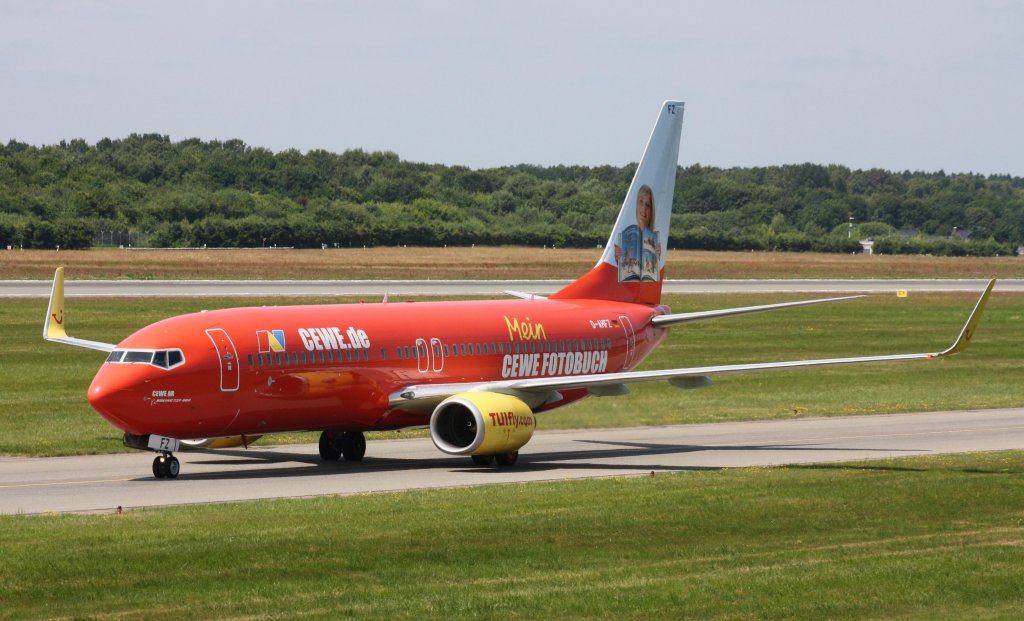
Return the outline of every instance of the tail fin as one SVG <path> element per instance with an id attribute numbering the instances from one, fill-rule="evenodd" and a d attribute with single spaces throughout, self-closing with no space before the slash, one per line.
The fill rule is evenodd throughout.
<path id="1" fill-rule="evenodd" d="M 598 299 L 650 304 L 660 303 L 676 174 L 684 104 L 676 101 L 667 101 L 662 106 L 655 126 L 630 186 L 603 254 L 596 266 L 583 276 L 551 296 L 552 299 Z"/>

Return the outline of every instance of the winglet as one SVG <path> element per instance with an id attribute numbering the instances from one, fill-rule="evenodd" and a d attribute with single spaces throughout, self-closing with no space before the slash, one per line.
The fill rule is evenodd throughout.
<path id="1" fill-rule="evenodd" d="M 64 267 L 58 267 L 55 272 L 52 290 L 47 311 L 47 315 L 43 331 L 43 338 L 46 340 L 52 340 L 67 339 L 66 331 L 63 324 L 64 320 Z"/>
<path id="2" fill-rule="evenodd" d="M 978 322 L 984 310 L 988 300 L 996 282 L 996 279 L 991 279 L 975 306 L 965 324 L 960 334 L 954 344 L 944 351 L 938 354 L 938 356 L 952 355 L 961 352 L 967 348 L 974 334 Z"/>
<path id="3" fill-rule="evenodd" d="M 83 339 L 69 337 L 66 332 L 65 323 L 64 278 L 64 267 L 58 267 L 55 272 L 54 280 L 43 330 L 43 339 L 50 341 L 107 352 L 111 351 L 115 348 L 114 344 L 105 343 Z"/>

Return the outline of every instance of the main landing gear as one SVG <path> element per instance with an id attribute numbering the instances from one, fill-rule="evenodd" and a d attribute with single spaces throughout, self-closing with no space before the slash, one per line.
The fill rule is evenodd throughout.
<path id="1" fill-rule="evenodd" d="M 471 455 L 472 461 L 476 466 L 489 466 L 496 462 L 498 466 L 512 466 L 517 462 L 519 451 L 512 452 L 493 455 Z"/>
<path id="2" fill-rule="evenodd" d="M 156 478 L 167 478 L 172 479 L 177 478 L 180 470 L 180 464 L 177 458 L 172 455 L 170 452 L 159 454 L 154 460 L 152 467 L 153 473 Z"/>
<path id="3" fill-rule="evenodd" d="M 323 431 L 319 440 L 319 451 L 321 458 L 325 461 L 338 461 L 342 456 L 347 461 L 361 461 L 365 455 L 366 447 L 365 435 L 361 432 L 341 432 Z"/>

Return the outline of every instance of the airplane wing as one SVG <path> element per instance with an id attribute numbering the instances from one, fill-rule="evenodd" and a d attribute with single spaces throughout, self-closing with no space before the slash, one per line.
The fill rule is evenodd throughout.
<path id="1" fill-rule="evenodd" d="M 43 336 L 44 340 L 56 342 L 86 348 L 109 352 L 114 349 L 116 345 L 67 336 L 64 323 L 65 319 L 64 305 L 64 267 L 58 267 L 55 272 L 54 281 L 43 329 Z"/>
<path id="2" fill-rule="evenodd" d="M 980 297 L 955 342 L 944 350 L 936 352 L 741 364 L 585 375 L 519 379 L 493 382 L 422 385 L 410 386 L 391 395 L 390 407 L 415 411 L 428 410 L 445 398 L 459 392 L 496 392 L 514 395 L 536 408 L 550 399 L 559 390 L 585 388 L 597 397 L 625 394 L 630 383 L 664 380 L 679 388 L 696 388 L 711 385 L 710 376 L 716 375 L 868 363 L 940 358 L 961 352 L 969 345 L 996 281 L 992 279 Z"/>

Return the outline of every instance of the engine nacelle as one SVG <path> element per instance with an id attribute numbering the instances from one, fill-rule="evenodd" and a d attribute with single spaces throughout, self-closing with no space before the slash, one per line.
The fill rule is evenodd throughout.
<path id="1" fill-rule="evenodd" d="M 530 440 L 536 426 L 533 413 L 527 404 L 515 397 L 497 393 L 480 392 L 476 393 L 458 393 L 442 401 L 435 409 L 430 420 L 431 438 L 439 450 L 452 455 L 497 455 L 516 451 Z"/>
<path id="2" fill-rule="evenodd" d="M 181 440 L 181 444 L 187 448 L 200 448 L 219 449 L 251 445 L 262 437 L 261 435 L 254 435 L 250 436 L 229 436 L 213 438 L 186 440 Z"/>

